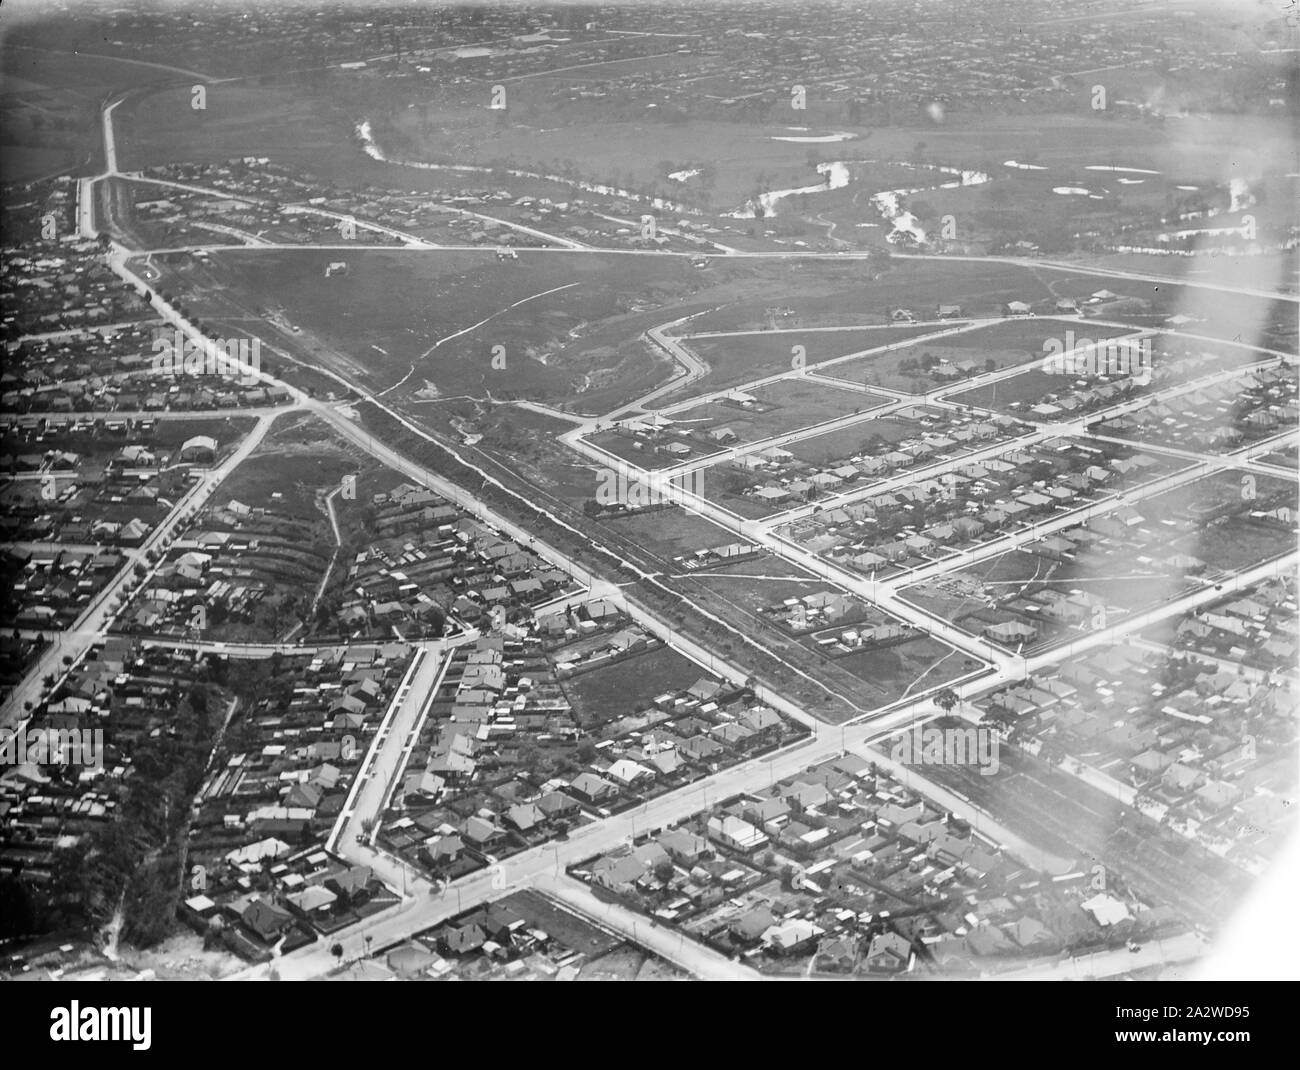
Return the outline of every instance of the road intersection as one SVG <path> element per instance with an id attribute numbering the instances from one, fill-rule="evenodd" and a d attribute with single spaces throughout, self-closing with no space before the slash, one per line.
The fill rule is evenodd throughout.
<path id="1" fill-rule="evenodd" d="M 661 795 L 635 810 L 581 826 L 566 840 L 535 847 L 449 885 L 437 885 L 376 845 L 375 833 L 454 648 L 478 637 L 472 633 L 420 644 L 371 744 L 327 845 L 349 861 L 368 865 L 392 887 L 404 890 L 401 903 L 352 927 L 340 939 L 355 956 L 395 944 L 472 906 L 527 886 L 551 895 L 699 976 L 750 978 L 758 974 L 620 907 L 601 903 L 564 873 L 567 867 L 650 831 L 676 823 L 724 797 L 760 789 L 834 755 L 851 752 L 888 764 L 870 744 L 901 728 L 938 715 L 932 689 L 864 713 L 843 726 L 831 727 L 769 687 L 756 686 L 757 697 L 813 729 L 812 737 L 773 754 L 723 770 L 705 781 Z M 3 708 L 5 724 L 39 694 L 39 682 L 68 653 L 77 658 L 112 625 L 115 608 L 132 586 L 135 567 L 166 546 L 181 524 L 259 444 L 283 412 L 310 412 L 370 457 L 446 498 L 572 575 L 586 588 L 580 597 L 605 597 L 672 647 L 714 673 L 736 682 L 747 681 L 745 669 L 671 627 L 669 622 L 483 501 L 481 497 L 375 439 L 341 402 L 323 401 L 259 369 L 258 379 L 287 391 L 290 405 L 256 414 L 255 427 L 221 463 L 206 471 L 79 619 L 60 645 L 48 650 Z M 985 669 L 954 688 L 963 701 L 1104 643 L 1110 643 L 1270 575 L 1293 571 L 1300 556 L 1295 553 L 1189 593 L 1027 659 L 914 608 L 899 596 L 900 583 L 863 577 L 814 554 L 773 530 L 813 510 L 802 506 L 759 522 L 743 519 L 699 494 L 682 491 L 680 505 L 745 540 L 757 543 L 786 561 L 901 618 L 977 661 Z M 626 417 L 702 378 L 708 370 L 674 332 L 690 317 L 648 330 L 646 339 L 670 356 L 678 370 L 669 381 L 600 418 L 577 417 L 558 440 L 590 461 L 627 468 L 627 464 L 589 441 L 593 430 Z M 1193 462 L 1185 469 L 964 555 L 966 564 L 1007 552 L 1037 537 L 1216 471 L 1252 466 L 1263 444 L 1233 453 L 1209 456 L 1164 448 L 1165 455 Z M 1018 367 L 917 396 L 874 386 L 863 388 L 889 399 L 883 406 L 748 444 L 743 449 L 688 462 L 664 472 L 675 477 L 754 450 L 788 443 L 914 404 L 958 408 L 948 395 L 1025 371 Z M 111 116 L 125 98 L 120 96 L 102 108 L 104 171 L 78 183 L 77 223 L 82 238 L 97 238 L 96 199 L 103 180 L 122 177 L 231 197 L 223 191 L 121 175 Z M 148 293 L 154 312 L 194 341 L 203 337 L 199 326 L 149 287 L 131 263 L 147 253 L 231 249 L 227 244 L 135 251 L 109 236 L 107 263 L 123 282 Z M 1047 864 L 1041 853 L 974 807 L 909 769 L 910 783 L 976 823 L 995 842 Z M 339 965 L 323 940 L 237 976 L 303 978 L 324 975 Z M 1032 259 L 944 257 L 1193 286 L 1296 302 L 1295 296 Z M 511 498 L 520 496 L 383 402 L 335 373 L 316 368 L 414 434 L 437 445 Z M 357 226 L 402 241 L 401 245 L 324 244 L 240 246 L 245 249 L 485 249 L 481 246 L 438 246 L 392 228 L 357 221 Z M 1021 444 L 1090 433 L 1087 425 L 1164 395 L 1159 390 L 1084 418 L 1036 427 Z M 544 235 L 557 245 L 517 250 L 527 255 L 699 255 L 651 250 L 603 250 Z M 931 478 L 1009 447 L 1005 441 L 890 481 L 885 486 Z M 299 644 L 221 644 L 199 641 L 179 645 L 237 656 L 265 656 L 274 649 L 310 650 Z M 745 384 L 740 390 L 805 374 L 819 383 L 826 367 L 879 351 L 876 347 Z M 993 322 L 982 320 L 935 326 L 937 331 L 884 347 L 912 346 Z M 863 258 L 866 253 L 729 253 L 724 258 Z M 659 409 L 669 415 L 729 392 L 717 391 Z M 548 521 L 581 536 L 564 518 L 530 502 Z M 840 501 L 882 492 L 880 484 L 841 496 Z M 1283 355 L 1266 350 L 1255 366 L 1275 364 Z M 1235 368 L 1203 378 L 1208 383 L 1243 371 Z M 952 566 L 945 561 L 927 567 L 920 577 Z M 899 259 L 936 259 L 895 253 Z"/>

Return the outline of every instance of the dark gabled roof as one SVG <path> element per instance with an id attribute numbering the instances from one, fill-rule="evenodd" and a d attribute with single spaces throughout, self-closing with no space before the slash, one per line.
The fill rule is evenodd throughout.
<path id="1" fill-rule="evenodd" d="M 286 911 L 261 899 L 254 899 L 245 909 L 241 916 L 241 922 L 264 940 L 275 939 L 292 920 L 292 916 Z"/>

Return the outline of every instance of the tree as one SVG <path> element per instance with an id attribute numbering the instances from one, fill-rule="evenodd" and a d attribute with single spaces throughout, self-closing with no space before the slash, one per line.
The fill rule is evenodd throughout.
<path id="1" fill-rule="evenodd" d="M 330 952 L 336 959 L 341 961 L 343 954 L 343 948 L 341 943 L 335 943 L 330 947 Z"/>
<path id="2" fill-rule="evenodd" d="M 655 865 L 653 873 L 656 879 L 663 883 L 667 884 L 672 878 L 675 872 L 674 864 L 667 859 L 663 859 Z"/>
<path id="3" fill-rule="evenodd" d="M 950 688 L 944 688 L 935 698 L 936 705 L 946 713 L 950 713 L 952 709 L 956 706 L 959 700 L 955 692 Z"/>
<path id="4" fill-rule="evenodd" d="M 14 876 L 6 875 L 0 878 L 0 937 L 5 939 L 30 935 L 35 929 L 38 923 L 38 911 L 35 903 L 24 884 Z"/>

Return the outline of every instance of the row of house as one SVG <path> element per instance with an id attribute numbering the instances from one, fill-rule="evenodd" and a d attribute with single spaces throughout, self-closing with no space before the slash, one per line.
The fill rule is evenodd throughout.
<path id="1" fill-rule="evenodd" d="M 730 955 L 738 955 L 766 973 L 835 974 L 960 973 L 1106 939 L 1114 918 L 1097 919 L 1083 873 L 1048 876 L 1028 870 L 952 816 L 853 755 L 821 763 L 765 792 L 726 799 L 679 826 L 646 833 L 630 844 L 570 868 L 601 896 L 612 897 Z M 1115 900 L 1130 922 L 1145 908 Z"/>

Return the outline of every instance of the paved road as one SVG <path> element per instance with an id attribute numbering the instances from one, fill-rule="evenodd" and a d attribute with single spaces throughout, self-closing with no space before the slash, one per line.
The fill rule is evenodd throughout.
<path id="1" fill-rule="evenodd" d="M 773 756 L 719 772 L 703 784 L 671 792 L 634 811 L 577 829 L 567 841 L 536 848 L 439 891 L 399 862 L 356 842 L 351 823 L 377 812 L 393 783 L 442 659 L 425 650 L 402 685 L 334 837 L 338 849 L 350 857 L 372 859 L 378 872 L 399 877 L 409 893 L 401 905 L 351 929 L 343 940 L 351 953 L 359 952 L 367 935 L 379 946 L 392 943 L 480 901 L 498 897 L 512 887 L 531 886 L 581 900 L 559 875 L 565 865 L 604 851 L 641 832 L 671 824 L 725 796 L 762 787 L 765 774 L 770 784 L 847 747 L 861 747 L 868 731 L 860 724 L 835 730 L 822 726 L 814 738 Z M 337 406 L 306 397 L 304 393 L 263 374 L 263 380 L 287 387 L 299 406 L 315 413 L 343 436 L 394 469 L 441 494 L 590 584 L 596 592 L 617 598 L 621 593 L 482 504 L 472 493 L 411 462 L 371 436 Z M 1026 673 L 1027 661 L 998 651 L 946 624 L 926 617 L 925 630 L 993 664 L 995 671 L 963 689 L 965 697 Z M 801 549 L 763 534 L 782 555 L 849 589 L 857 590 L 909 620 L 909 611 L 893 597 L 874 598 L 860 578 L 847 577 Z M 315 977 L 336 965 L 323 941 L 277 960 L 276 971 L 283 977 Z M 935 714 L 934 705 L 921 698 L 908 700 L 892 710 L 871 715 L 873 734 Z M 1023 266 L 1177 282 L 1181 280 L 1026 260 Z M 137 286 L 141 281 L 126 266 L 133 253 L 117 245 L 109 261 L 120 278 Z M 104 111 L 106 175 L 117 172 L 111 118 L 116 102 Z M 154 294 L 154 307 L 165 319 L 194 336 L 197 329 Z M 707 664 L 717 664 L 713 655 L 688 639 L 670 634 L 669 640 Z M 713 520 L 723 511 L 695 497 L 688 506 Z M 1130 629 L 1109 628 L 1094 634 L 1086 645 L 1113 639 Z M 933 795 L 941 789 L 913 773 L 910 781 L 922 791 Z M 777 696 L 774 702 L 807 723 L 816 721 Z M 606 249 L 527 250 L 521 252 L 609 253 Z M 737 257 L 814 256 L 819 254 L 733 253 Z M 1069 655 L 1063 650 L 1035 659 L 1043 665 Z M 430 437 L 410 422 L 385 409 L 415 434 Z M 701 960 L 694 967 L 702 972 L 722 965 Z M 614 925 L 631 924 L 616 911 L 609 912 Z M 260 434 L 247 439 L 240 449 L 250 452 Z M 1003 258 L 959 258 L 1006 264 Z M 720 665 L 718 671 L 733 678 L 736 669 Z M 664 627 L 641 610 L 639 619 Z M 247 972 L 249 976 L 266 975 L 265 967 Z M 718 520 L 732 531 L 735 518 Z M 972 807 L 956 808 L 976 816 Z M 1232 288 L 1198 284 L 1225 291 Z M 257 425 L 264 432 L 266 416 Z M 736 532 L 751 539 L 751 531 Z"/>
<path id="2" fill-rule="evenodd" d="M 399 881 L 404 876 L 397 868 L 388 866 L 382 858 L 371 860 L 378 819 L 392 796 L 413 742 L 449 663 L 451 646 L 438 643 L 418 651 L 379 727 L 350 790 L 348 797 L 326 843 L 326 847 L 390 872 L 384 875 L 390 880 L 395 873 Z M 367 822 L 375 822 L 375 828 L 367 829 Z"/>
<path id="3" fill-rule="evenodd" d="M 347 930 L 342 940 L 348 956 L 364 951 L 364 936 L 370 936 L 376 950 L 454 916 L 478 903 L 525 888 L 555 891 L 560 874 L 571 864 L 610 850 L 646 832 L 672 825 L 726 797 L 762 789 L 813 765 L 912 722 L 919 715 L 936 713 L 931 704 L 917 701 L 866 727 L 822 731 L 817 737 L 722 771 L 698 784 L 676 789 L 634 810 L 577 828 L 567 840 L 549 843 L 508 858 L 497 867 L 485 869 L 442 888 L 435 888 L 422 874 L 385 855 L 376 863 L 376 854 L 355 843 L 355 835 L 340 834 L 336 848 L 347 857 L 376 866 L 376 872 L 399 890 L 404 884 L 407 892 L 402 904 Z M 326 973 L 337 964 L 328 951 L 329 939 L 275 959 L 274 966 L 281 979 L 305 979 Z M 988 828 L 992 819 L 964 802 L 954 811 Z M 942 790 L 914 769 L 908 773 L 911 785 L 924 792 Z M 268 965 L 242 971 L 240 979 L 266 977 Z M 602 915 L 603 922 L 619 927 L 619 915 Z M 413 714 L 402 712 L 403 723 Z"/>
<path id="4" fill-rule="evenodd" d="M 1148 941 L 1140 945 L 1138 952 L 1131 952 L 1126 948 L 1108 950 L 1004 972 L 982 973 L 980 980 L 1011 981 L 1050 981 L 1103 979 L 1139 969 L 1162 965 L 1177 969 L 1178 979 L 1191 980 L 1192 970 L 1188 965 L 1206 954 L 1207 946 L 1201 937 L 1192 932 L 1169 938 Z"/>
<path id="5" fill-rule="evenodd" d="M 623 936 L 654 952 L 700 980 L 762 980 L 759 972 L 685 936 L 677 930 L 661 925 L 620 905 L 605 902 L 597 898 L 586 885 L 565 877 L 540 881 L 536 888 L 568 907 L 593 919 Z"/>

